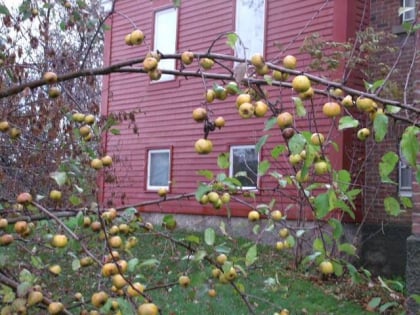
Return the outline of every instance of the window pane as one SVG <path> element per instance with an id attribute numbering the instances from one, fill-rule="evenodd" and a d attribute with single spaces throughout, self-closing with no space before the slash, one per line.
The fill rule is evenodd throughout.
<path id="1" fill-rule="evenodd" d="M 412 173 L 410 168 L 409 167 L 405 167 L 400 169 L 400 179 L 399 186 L 400 184 L 400 189 L 404 189 L 407 190 L 407 189 L 411 190 L 412 182 Z"/>
<path id="2" fill-rule="evenodd" d="M 242 183 L 243 187 L 257 187 L 258 171 L 258 156 L 255 150 L 254 146 L 239 146 L 237 147 L 231 147 L 231 165 L 230 176 L 235 176 L 239 173 L 246 173 L 246 176 L 237 176 L 238 180 Z"/>
<path id="3" fill-rule="evenodd" d="M 398 186 L 400 194 L 407 195 L 411 195 L 412 191 L 412 170 L 402 153 L 401 146 L 399 149 L 399 155 L 400 159 L 399 164 L 399 177 Z"/>
<path id="4" fill-rule="evenodd" d="M 155 186 L 160 187 L 162 186 L 167 187 L 169 182 L 169 173 L 170 163 L 169 152 L 165 152 L 159 151 L 161 152 L 150 152 L 149 157 L 149 181 L 148 186 Z"/>
<path id="5" fill-rule="evenodd" d="M 237 56 L 242 58 L 251 56 L 255 53 L 264 53 L 264 36 L 265 32 L 264 28 L 265 24 L 265 0 L 236 0 L 236 33 L 238 34 L 247 50 L 245 57 L 243 48 L 239 44 L 237 47 Z"/>
<path id="6" fill-rule="evenodd" d="M 410 21 L 414 20 L 415 16 L 415 0 L 407 0 L 403 1 L 403 7 L 406 8 L 413 8 L 413 9 L 403 13 L 403 22 Z"/>
<path id="7" fill-rule="evenodd" d="M 158 50 L 165 54 L 171 54 L 176 52 L 177 26 L 177 8 L 171 8 L 165 10 L 159 11 L 155 13 L 154 45 L 154 50 Z M 175 59 L 162 59 L 159 63 L 159 69 L 175 70 Z M 175 79 L 173 75 L 162 75 L 160 81 L 169 80 Z"/>

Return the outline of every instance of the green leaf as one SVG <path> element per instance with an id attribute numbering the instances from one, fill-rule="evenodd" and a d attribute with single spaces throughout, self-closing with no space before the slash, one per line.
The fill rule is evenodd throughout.
<path id="1" fill-rule="evenodd" d="M 252 265 L 258 258 L 257 253 L 257 246 L 258 245 L 254 244 L 248 250 L 246 254 L 245 261 L 245 265 L 248 267 Z"/>
<path id="2" fill-rule="evenodd" d="M 278 159 L 279 156 L 287 150 L 287 147 L 284 145 L 276 145 L 271 151 L 271 155 L 274 159 Z"/>
<path id="3" fill-rule="evenodd" d="M 31 289 L 32 285 L 31 283 L 24 281 L 26 282 L 21 282 L 17 287 L 17 288 L 16 292 L 18 297 L 24 297 L 28 294 Z"/>
<path id="4" fill-rule="evenodd" d="M 203 176 L 208 180 L 212 180 L 214 177 L 214 173 L 212 171 L 208 170 L 201 170 L 197 171 L 197 174 Z"/>
<path id="5" fill-rule="evenodd" d="M 266 135 L 265 135 L 260 138 L 255 146 L 255 149 L 257 153 L 260 153 L 262 148 L 266 142 L 269 136 L 268 134 Z"/>
<path id="6" fill-rule="evenodd" d="M 271 164 L 268 160 L 264 160 L 258 164 L 258 174 L 261 176 L 265 175 L 269 169 L 271 165 Z"/>
<path id="7" fill-rule="evenodd" d="M 401 212 L 399 201 L 392 197 L 389 196 L 384 199 L 384 205 L 386 213 L 393 216 L 398 216 Z"/>
<path id="8" fill-rule="evenodd" d="M 112 128 L 111 127 L 110 132 L 111 134 L 116 135 L 120 135 L 121 133 L 120 129 Z"/>
<path id="9" fill-rule="evenodd" d="M 82 200 L 77 196 L 73 195 L 72 194 L 69 198 L 70 203 L 74 206 L 77 206 L 81 204 L 82 202 Z"/>
<path id="10" fill-rule="evenodd" d="M 181 5 L 181 0 L 173 0 L 173 3 L 174 7 L 180 7 Z M 124 312 L 123 314 L 125 314 Z"/>
<path id="11" fill-rule="evenodd" d="M 83 226 L 84 222 L 84 215 L 82 211 L 79 211 L 76 216 L 77 225 L 80 227 Z"/>
<path id="12" fill-rule="evenodd" d="M 341 191 L 342 192 L 346 192 L 348 189 L 351 183 L 351 175 L 348 171 L 343 169 L 344 170 L 340 170 L 334 173 L 335 180 L 337 183 L 338 187 Z"/>
<path id="13" fill-rule="evenodd" d="M 294 237 L 292 235 L 288 235 L 285 241 L 288 243 L 291 248 L 295 247 L 296 242 Z"/>
<path id="14" fill-rule="evenodd" d="M 219 253 L 229 254 L 231 252 L 231 248 L 223 244 L 222 244 L 215 246 L 215 251 Z"/>
<path id="15" fill-rule="evenodd" d="M 329 224 L 333 229 L 333 237 L 335 240 L 339 240 L 343 234 L 343 228 L 342 223 L 338 220 L 334 218 L 330 218 L 328 222 Z"/>
<path id="16" fill-rule="evenodd" d="M 50 173 L 50 177 L 55 180 L 58 186 L 60 187 L 65 184 L 66 180 L 67 180 L 67 176 L 66 172 L 61 172 L 55 171 L 57 172 L 52 172 Z"/>
<path id="17" fill-rule="evenodd" d="M 236 44 L 238 40 L 238 35 L 235 33 L 228 33 L 227 36 L 227 41 L 226 43 L 230 48 L 235 49 Z"/>
<path id="18" fill-rule="evenodd" d="M 315 197 L 314 203 L 316 212 L 316 216 L 318 219 L 322 219 L 323 218 L 329 213 L 330 209 L 330 205 L 329 200 L 330 202 L 329 194 L 327 193 L 322 193 Z"/>
<path id="19" fill-rule="evenodd" d="M 302 98 L 296 97 L 292 97 L 294 103 L 296 108 L 296 112 L 298 117 L 302 117 L 306 116 L 307 113 L 303 103 L 301 99 Z"/>
<path id="20" fill-rule="evenodd" d="M 343 243 L 339 245 L 339 251 L 347 254 L 353 256 L 356 254 L 356 247 L 353 245 L 349 243 Z"/>
<path id="21" fill-rule="evenodd" d="M 33 255 L 31 255 L 31 262 L 32 266 L 33 266 L 37 269 L 42 269 L 44 268 L 44 264 L 41 258 L 41 257 Z"/>
<path id="22" fill-rule="evenodd" d="M 204 250 L 199 250 L 195 252 L 194 257 L 194 261 L 200 261 L 204 259 L 207 255 L 207 252 Z"/>
<path id="23" fill-rule="evenodd" d="M 136 268 L 139 263 L 139 259 L 137 258 L 133 258 L 128 261 L 128 270 L 130 273 L 134 272 Z"/>
<path id="24" fill-rule="evenodd" d="M 379 171 L 382 183 L 395 183 L 389 177 L 389 176 L 392 172 L 397 164 L 399 160 L 399 158 L 397 154 L 391 151 L 383 155 L 379 164 Z"/>
<path id="25" fill-rule="evenodd" d="M 381 142 L 384 138 L 387 133 L 388 129 L 388 121 L 389 121 L 388 117 L 384 114 L 380 114 L 378 113 L 375 118 L 374 120 L 373 127 L 375 134 L 375 141 L 377 142 Z"/>
<path id="26" fill-rule="evenodd" d="M 299 134 L 294 134 L 290 139 L 288 145 L 289 143 L 289 148 L 292 154 L 298 154 L 304 149 L 306 142 L 306 141 L 305 137 L 301 134 L 297 133 Z"/>
<path id="27" fill-rule="evenodd" d="M 342 116 L 339 121 L 339 125 L 338 129 L 341 130 L 342 130 L 350 128 L 355 128 L 359 126 L 359 121 L 350 116 Z"/>
<path id="28" fill-rule="evenodd" d="M 185 237 L 184 240 L 192 243 L 199 244 L 200 244 L 200 238 L 198 236 L 194 235 L 189 235 Z"/>
<path id="29" fill-rule="evenodd" d="M 217 164 L 220 169 L 228 169 L 230 165 L 230 157 L 229 153 L 222 153 L 218 155 Z"/>
<path id="30" fill-rule="evenodd" d="M 334 273 L 337 277 L 343 276 L 342 275 L 344 272 L 342 264 L 336 261 L 332 261 Z"/>
<path id="31" fill-rule="evenodd" d="M 413 208 L 412 198 L 411 200 L 411 198 L 402 196 L 401 198 L 400 196 L 400 201 L 404 208 Z"/>
<path id="32" fill-rule="evenodd" d="M 2 302 L 5 303 L 12 303 L 15 299 L 16 298 L 15 293 L 12 288 L 2 284 L 1 287 L 0 293 L 2 296 Z"/>
<path id="33" fill-rule="evenodd" d="M 379 311 L 379 313 L 383 313 L 388 309 L 393 307 L 398 306 L 398 303 L 394 301 L 395 302 L 390 302 L 384 303 L 384 304 L 380 306 Z"/>
<path id="34" fill-rule="evenodd" d="M 375 297 L 371 299 L 368 304 L 369 309 L 375 309 L 380 305 L 381 299 L 380 297 Z"/>
<path id="35" fill-rule="evenodd" d="M 394 114 L 398 113 L 401 109 L 401 108 L 396 106 L 390 105 L 386 105 L 385 108 L 385 112 L 388 113 Z"/>
<path id="36" fill-rule="evenodd" d="M 376 81 L 371 85 L 370 89 L 373 94 L 378 88 L 379 88 L 383 85 L 384 81 L 384 79 L 381 79 Z"/>
<path id="37" fill-rule="evenodd" d="M 159 265 L 160 264 L 159 260 L 152 258 L 151 259 L 147 259 L 143 261 L 143 262 L 139 264 L 139 267 L 154 267 Z"/>
<path id="38" fill-rule="evenodd" d="M 265 122 L 265 126 L 264 131 L 267 131 L 273 128 L 277 123 L 277 119 L 276 117 L 272 117 L 270 118 Z"/>
<path id="39" fill-rule="evenodd" d="M 162 220 L 163 225 L 169 229 L 176 227 L 176 220 L 174 216 L 175 215 L 170 214 L 169 215 L 165 215 Z"/>
<path id="40" fill-rule="evenodd" d="M 420 129 L 416 127 L 410 126 L 411 127 L 407 127 L 402 136 L 402 138 L 400 142 L 401 152 L 402 150 L 403 155 L 409 164 L 409 165 L 415 169 L 417 169 L 416 164 L 417 160 L 417 156 L 419 152 L 419 142 L 417 139 L 417 133 L 418 135 Z"/>
<path id="41" fill-rule="evenodd" d="M 72 270 L 75 271 L 79 270 L 81 267 L 80 260 L 76 258 L 77 259 L 73 259 L 72 264 Z"/>
<path id="42" fill-rule="evenodd" d="M 265 80 L 267 84 L 271 86 L 273 81 L 273 80 L 272 76 L 266 74 L 265 76 L 264 74 L 264 80 Z"/>
<path id="43" fill-rule="evenodd" d="M 210 246 L 213 246 L 215 241 L 216 236 L 215 233 L 214 229 L 210 228 L 206 228 L 204 232 L 204 239 L 206 244 Z"/>
<path id="44" fill-rule="evenodd" d="M 8 16 L 10 15 L 10 11 L 8 9 L 5 5 L 1 5 L 0 3 L 0 14 L 3 14 Z"/>
<path id="45" fill-rule="evenodd" d="M 209 185 L 202 183 L 200 183 L 195 193 L 195 197 L 197 201 L 200 201 L 203 195 L 207 194 L 208 192 L 212 190 L 212 189 Z"/>
<path id="46" fill-rule="evenodd" d="M 316 238 L 313 242 L 313 248 L 314 252 L 319 252 L 323 254 L 325 253 L 325 249 L 322 241 L 320 238 Z M 319 256 L 318 254 L 317 256 Z"/>

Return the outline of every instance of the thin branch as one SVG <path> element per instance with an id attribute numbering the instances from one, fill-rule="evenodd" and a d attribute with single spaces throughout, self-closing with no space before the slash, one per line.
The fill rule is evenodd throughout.
<path id="1" fill-rule="evenodd" d="M 19 285 L 19 283 L 12 279 L 8 277 L 1 273 L 0 274 L 0 283 L 2 283 L 16 291 Z M 44 296 L 46 295 L 44 293 L 42 303 L 47 306 L 53 302 L 52 300 Z M 64 309 L 60 314 L 72 315 L 74 313 L 72 313 L 65 308 Z"/>

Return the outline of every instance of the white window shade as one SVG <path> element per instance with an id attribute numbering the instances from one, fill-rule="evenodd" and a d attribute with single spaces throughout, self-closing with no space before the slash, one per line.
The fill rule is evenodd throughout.
<path id="1" fill-rule="evenodd" d="M 170 150 L 163 149 L 161 150 L 149 150 L 148 153 L 147 183 L 147 190 L 157 190 L 160 188 L 169 188 L 170 178 Z"/>
<path id="2" fill-rule="evenodd" d="M 236 23 L 236 31 L 243 43 L 246 49 L 244 53 L 244 48 L 238 43 L 236 49 L 236 55 L 241 58 L 248 58 L 256 53 L 264 54 L 265 24 L 265 14 L 266 0 L 236 0 L 236 15 L 235 19 Z"/>
<path id="3" fill-rule="evenodd" d="M 177 27 L 178 11 L 175 7 L 163 10 L 157 11 L 155 14 L 154 39 L 154 50 L 159 50 L 163 54 L 172 54 L 176 52 L 177 34 Z M 174 70 L 176 66 L 175 59 L 162 59 L 159 63 L 159 69 Z M 174 79 L 174 75 L 163 74 L 159 81 L 166 81 Z"/>
<path id="4" fill-rule="evenodd" d="M 256 189 L 258 185 L 258 168 L 259 158 L 258 154 L 255 149 L 255 145 L 243 145 L 239 146 L 231 146 L 230 151 L 230 160 L 229 177 L 236 177 L 241 183 L 243 189 Z"/>

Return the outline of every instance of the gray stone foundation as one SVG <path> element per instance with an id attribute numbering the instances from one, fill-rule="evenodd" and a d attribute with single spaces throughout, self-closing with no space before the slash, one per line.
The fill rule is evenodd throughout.
<path id="1" fill-rule="evenodd" d="M 407 238 L 407 259 L 406 272 L 407 294 L 408 298 L 407 303 L 407 315 L 420 315 L 420 304 L 416 302 L 413 298 L 409 297 L 413 295 L 418 295 L 420 298 L 420 236 L 415 236 L 413 235 Z"/>
<path id="2" fill-rule="evenodd" d="M 365 224 L 362 229 L 361 242 L 359 246 L 360 250 L 360 262 L 361 266 L 369 270 L 375 275 L 379 275 L 386 278 L 405 277 L 406 260 L 407 256 L 406 251 L 406 240 L 411 234 L 411 226 L 407 225 L 391 225 Z"/>

